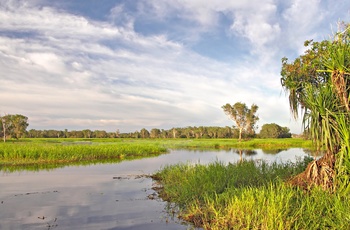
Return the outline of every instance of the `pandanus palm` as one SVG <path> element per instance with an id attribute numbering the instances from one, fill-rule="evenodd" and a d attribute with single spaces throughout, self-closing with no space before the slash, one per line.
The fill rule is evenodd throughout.
<path id="1" fill-rule="evenodd" d="M 298 115 L 298 108 L 300 107 L 304 110 L 303 121 L 304 127 L 310 132 L 311 136 L 318 148 L 325 148 L 326 152 L 322 158 L 311 162 L 305 171 L 293 179 L 292 183 L 307 187 L 315 185 L 319 185 L 326 189 L 333 190 L 337 188 L 349 189 L 350 167 L 349 148 L 350 106 L 349 107 L 350 63 L 350 40 L 349 25 L 344 25 L 343 32 L 336 34 L 334 41 L 312 42 L 311 47 L 306 53 L 292 63 L 288 63 L 286 58 L 282 59 L 281 83 L 284 88 L 289 95 L 290 108 L 296 118 Z"/>

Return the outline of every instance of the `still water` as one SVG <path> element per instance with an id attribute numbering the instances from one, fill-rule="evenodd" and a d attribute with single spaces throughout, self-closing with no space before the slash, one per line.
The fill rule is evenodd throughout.
<path id="1" fill-rule="evenodd" d="M 185 224 L 168 214 L 166 210 L 167 204 L 156 197 L 153 189 L 154 183 L 151 178 L 144 176 L 155 173 L 164 166 L 181 162 L 195 164 L 207 164 L 211 162 L 218 161 L 225 163 L 236 162 L 242 159 L 264 160 L 270 162 L 278 161 L 283 162 L 290 161 L 294 162 L 310 154 L 301 149 L 290 149 L 271 152 L 259 150 L 240 152 L 236 150 L 205 151 L 173 150 L 169 153 L 156 157 L 111 164 L 97 164 L 85 166 L 68 166 L 51 170 L 35 171 L 37 172 L 23 170 L 12 173 L 1 171 L 0 178 L 0 229 L 8 230 L 29 229 L 82 229 L 86 230 L 107 229 L 141 229 L 145 230 L 152 229 L 191 229 L 190 225 Z"/>

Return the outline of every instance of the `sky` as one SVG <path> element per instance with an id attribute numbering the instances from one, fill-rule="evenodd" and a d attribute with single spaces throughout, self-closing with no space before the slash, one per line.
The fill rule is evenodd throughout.
<path id="1" fill-rule="evenodd" d="M 85 129 L 127 132 L 132 132 L 145 128 L 170 129 L 174 127 L 201 126 L 231 126 L 235 123 L 225 115 L 221 107 L 227 103 L 243 102 L 249 107 L 254 103 L 259 106 L 257 114 L 259 118 L 258 127 L 272 122 L 289 129 L 294 133 L 301 133 L 302 127 L 300 120 L 295 121 L 290 112 L 288 98 L 280 83 L 281 58 L 286 57 L 291 61 L 305 52 L 304 40 L 320 41 L 329 38 L 337 29 L 338 21 L 350 22 L 350 2 L 346 0 L 214 0 L 210 1 L 190 0 L 62 0 L 0 0 L 0 114 L 21 114 L 28 117 L 29 129 L 81 130 Z"/>

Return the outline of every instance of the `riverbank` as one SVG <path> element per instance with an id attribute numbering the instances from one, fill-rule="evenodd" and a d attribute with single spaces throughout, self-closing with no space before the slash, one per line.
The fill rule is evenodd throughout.
<path id="1" fill-rule="evenodd" d="M 330 193 L 317 188 L 312 189 L 307 193 L 297 188 L 289 186 L 286 181 L 293 176 L 303 171 L 310 159 L 306 159 L 297 163 L 269 164 L 262 162 L 245 161 L 234 164 L 224 165 L 218 162 L 207 165 L 196 165 L 180 164 L 166 167 L 152 177 L 161 184 L 160 196 L 174 205 L 173 209 L 178 210 L 179 217 L 186 221 L 192 222 L 195 226 L 207 229 L 284 229 L 347 229 L 350 224 L 350 199 L 348 194 Z"/>

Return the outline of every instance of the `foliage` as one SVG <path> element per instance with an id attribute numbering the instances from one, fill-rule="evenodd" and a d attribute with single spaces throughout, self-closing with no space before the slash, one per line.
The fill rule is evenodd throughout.
<path id="1" fill-rule="evenodd" d="M 290 138 L 291 136 L 291 134 L 289 128 L 285 127 L 282 127 L 274 123 L 270 123 L 272 124 L 265 124 L 263 125 L 259 134 L 259 137 L 262 138 Z"/>
<path id="2" fill-rule="evenodd" d="M 6 141 L 7 136 L 9 136 L 13 137 L 17 139 L 24 136 L 26 132 L 26 128 L 28 127 L 28 119 L 26 116 L 18 114 L 13 115 L 9 114 L 4 116 L 0 117 L 0 121 L 2 129 L 2 134 L 4 142 Z"/>
<path id="3" fill-rule="evenodd" d="M 149 131 L 143 127 L 140 131 L 136 131 L 131 133 L 119 133 L 119 129 L 115 132 L 110 132 L 95 130 L 83 129 L 85 130 L 74 130 L 70 131 L 66 130 L 65 131 L 59 130 L 42 130 L 30 129 L 26 134 L 27 137 L 32 138 L 63 138 L 61 137 L 70 138 L 238 138 L 238 130 L 232 127 L 202 126 L 197 127 L 195 126 L 189 126 L 181 128 L 173 128 L 168 130 L 164 129 L 160 129 L 154 128 Z"/>
<path id="4" fill-rule="evenodd" d="M 321 159 L 314 163 L 315 167 L 311 165 L 307 169 L 308 171 L 301 180 L 312 179 L 311 183 L 316 180 L 323 184 L 324 188 L 334 189 L 333 179 L 345 182 L 349 187 L 350 185 L 344 178 L 349 178 L 350 174 L 350 168 L 341 163 L 345 161 L 349 154 L 348 141 L 350 122 L 350 108 L 349 101 L 350 79 L 350 26 L 347 24 L 340 24 L 340 32 L 337 33 L 332 41 L 328 41 L 316 42 L 308 41 L 305 45 L 310 47 L 307 51 L 293 62 L 289 64 L 286 58 L 282 58 L 282 65 L 281 78 L 282 85 L 289 94 L 290 107 L 294 115 L 298 116 L 299 106 L 304 110 L 303 120 L 305 129 L 309 130 L 313 140 L 319 148 L 324 147 L 327 149 L 326 155 Z M 338 187 L 343 185 L 337 184 Z"/>
<path id="5" fill-rule="evenodd" d="M 255 130 L 254 132 L 256 122 L 260 119 L 255 115 L 258 109 L 258 105 L 252 104 L 252 105 L 250 109 L 247 107 L 245 103 L 238 102 L 233 105 L 227 104 L 223 106 L 222 107 L 222 108 L 227 116 L 228 115 L 236 124 L 239 130 L 239 140 L 243 139 L 242 138 L 242 134 L 245 133 L 251 136 L 255 134 Z"/>

